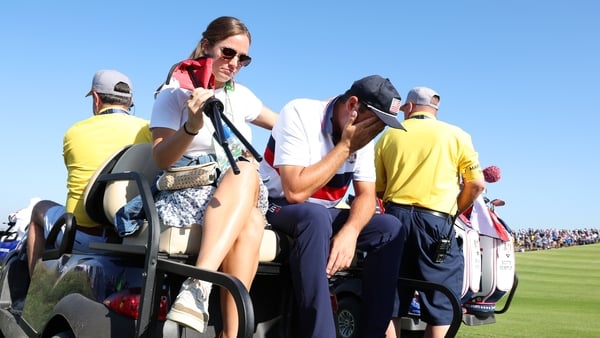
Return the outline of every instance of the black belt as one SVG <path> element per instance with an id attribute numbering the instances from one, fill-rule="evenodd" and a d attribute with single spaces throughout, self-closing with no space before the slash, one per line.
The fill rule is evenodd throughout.
<path id="1" fill-rule="evenodd" d="M 391 202 L 386 202 L 396 207 L 402 208 L 408 210 L 412 210 L 420 212 L 425 213 L 445 219 L 450 218 L 450 214 L 437 211 L 422 207 L 411 205 L 407 205 L 399 204 Z"/>

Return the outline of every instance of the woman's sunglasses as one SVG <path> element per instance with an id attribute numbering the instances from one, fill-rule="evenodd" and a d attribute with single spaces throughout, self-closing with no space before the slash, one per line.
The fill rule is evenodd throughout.
<path id="1" fill-rule="evenodd" d="M 236 56 L 237 54 L 238 58 L 238 61 L 241 65 L 245 67 L 249 65 L 251 62 L 252 58 L 249 56 L 244 54 L 240 54 L 235 50 L 231 48 L 227 47 L 222 47 L 220 48 L 222 55 L 222 57 L 228 60 L 230 60 Z"/>

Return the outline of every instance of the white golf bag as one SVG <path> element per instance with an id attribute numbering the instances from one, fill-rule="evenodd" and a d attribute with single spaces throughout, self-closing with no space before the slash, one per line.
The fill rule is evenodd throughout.
<path id="1" fill-rule="evenodd" d="M 469 219 L 463 214 L 458 217 L 454 225 L 456 236 L 463 242 L 464 267 L 463 286 L 461 294 L 461 300 L 464 301 L 469 299 L 475 293 L 479 292 L 480 288 L 482 271 L 481 262 L 480 236 L 479 232 L 473 229 L 470 225 Z"/>
<path id="2" fill-rule="evenodd" d="M 465 258 L 465 278 L 463 284 L 462 304 L 467 314 L 472 314 L 481 319 L 489 318 L 493 320 L 497 302 L 508 292 L 513 288 L 515 277 L 515 259 L 512 235 L 505 224 L 496 214 L 491 203 L 487 203 L 481 195 L 474 204 L 468 217 L 464 215 L 458 218 L 455 227 L 458 236 L 463 237 L 463 247 Z M 475 257 L 478 250 L 480 251 L 480 261 Z"/>

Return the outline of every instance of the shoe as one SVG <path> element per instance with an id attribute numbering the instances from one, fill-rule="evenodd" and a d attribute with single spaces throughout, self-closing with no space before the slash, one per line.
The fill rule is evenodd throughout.
<path id="1" fill-rule="evenodd" d="M 209 298 L 212 286 L 209 282 L 197 280 L 190 277 L 185 280 L 176 299 L 167 315 L 167 319 L 175 322 L 183 326 L 189 327 L 201 333 L 205 332 L 208 324 L 209 316 L 208 310 L 209 302 Z"/>

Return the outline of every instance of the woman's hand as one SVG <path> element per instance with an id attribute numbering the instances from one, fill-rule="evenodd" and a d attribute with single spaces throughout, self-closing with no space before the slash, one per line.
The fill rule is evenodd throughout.
<path id="1" fill-rule="evenodd" d="M 214 91 L 211 89 L 199 88 L 195 88 L 190 95 L 187 101 L 188 115 L 187 125 L 186 123 L 187 128 L 191 133 L 195 133 L 199 131 L 203 126 L 203 116 L 204 106 L 207 100 L 213 96 L 214 96 Z"/>

